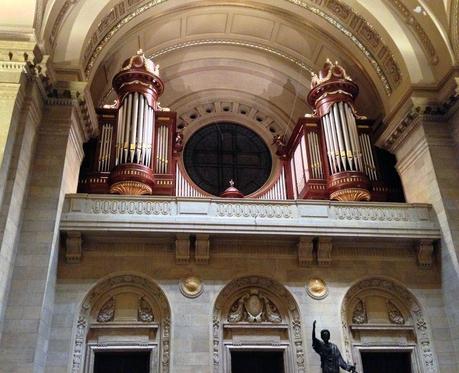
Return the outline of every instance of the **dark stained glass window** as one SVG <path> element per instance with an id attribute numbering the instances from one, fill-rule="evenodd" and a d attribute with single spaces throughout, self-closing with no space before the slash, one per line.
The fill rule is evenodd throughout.
<path id="1" fill-rule="evenodd" d="M 271 172 L 272 163 L 270 151 L 264 141 L 253 131 L 243 126 L 231 123 L 223 122 L 209 125 L 199 130 L 187 141 L 184 151 L 184 162 L 186 170 L 194 183 L 207 192 L 218 196 L 229 187 L 229 181 L 234 179 L 235 185 L 244 195 L 250 194 L 261 188 L 268 178 Z"/>

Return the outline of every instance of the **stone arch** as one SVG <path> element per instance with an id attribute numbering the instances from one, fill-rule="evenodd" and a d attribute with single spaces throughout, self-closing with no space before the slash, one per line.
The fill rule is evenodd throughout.
<path id="1" fill-rule="evenodd" d="M 398 325 L 407 332 L 411 332 L 416 345 L 413 351 L 413 364 L 418 372 L 438 372 L 439 370 L 433 346 L 430 327 L 423 310 L 419 302 L 413 294 L 403 285 L 391 279 L 382 277 L 371 277 L 359 281 L 352 286 L 347 292 L 342 302 L 341 313 L 346 358 L 350 361 L 355 361 L 360 362 L 353 344 L 353 327 L 357 324 L 366 324 L 365 326 L 368 330 L 372 329 L 372 324 L 367 315 L 366 304 L 361 300 L 370 295 L 387 299 L 387 316 L 392 324 L 392 330 L 396 330 Z M 378 331 L 379 326 L 374 326 L 373 332 Z M 390 311 L 394 312 L 391 317 Z"/>
<path id="2" fill-rule="evenodd" d="M 237 324 L 249 330 L 256 324 L 269 328 L 270 325 L 277 326 L 284 326 L 288 332 L 288 338 L 289 346 L 285 355 L 289 369 L 287 371 L 305 373 L 303 337 L 300 312 L 297 302 L 289 291 L 281 283 L 269 278 L 258 276 L 246 276 L 232 281 L 221 290 L 216 299 L 213 310 L 212 339 L 212 353 L 214 373 L 220 373 L 224 371 L 224 365 L 228 364 L 223 347 L 223 338 L 224 328 L 229 328 L 233 325 Z M 251 296 L 257 305 L 257 297 L 261 302 L 261 309 L 257 315 L 251 314 L 251 311 L 246 308 Z"/>
<path id="3" fill-rule="evenodd" d="M 86 353 L 88 352 L 87 343 L 88 334 L 92 327 L 99 322 L 103 322 L 110 326 L 107 322 L 114 320 L 109 311 L 114 312 L 113 297 L 120 292 L 129 292 L 138 297 L 139 305 L 137 309 L 139 324 L 143 321 L 156 321 L 158 357 L 157 372 L 168 373 L 170 368 L 170 320 L 171 310 L 166 296 L 160 287 L 149 278 L 135 274 L 116 274 L 98 281 L 87 294 L 81 304 L 75 328 L 72 349 L 72 358 L 70 362 L 70 373 L 77 373 L 86 372 L 85 363 L 87 359 Z M 142 307 L 148 311 L 145 319 L 140 316 Z M 105 319 L 99 319 L 102 314 Z"/>

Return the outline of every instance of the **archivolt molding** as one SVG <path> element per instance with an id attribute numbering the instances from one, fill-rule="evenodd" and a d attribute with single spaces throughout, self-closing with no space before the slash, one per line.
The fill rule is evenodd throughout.
<path id="1" fill-rule="evenodd" d="M 381 38 L 372 25 L 350 7 L 339 0 L 284 0 L 308 11 L 323 19 L 333 27 L 337 29 L 344 35 L 359 49 L 374 68 L 388 96 L 401 84 L 402 78 L 400 68 L 388 46 L 384 44 Z M 147 11 L 160 4 L 164 4 L 168 0 L 123 0 L 113 7 L 108 14 L 104 16 L 91 36 L 83 54 L 82 60 L 86 76 L 89 76 L 99 55 L 113 36 L 132 20 Z M 181 46 L 190 47 L 194 44 Z M 66 0 L 70 2 L 79 0 Z"/>
<path id="2" fill-rule="evenodd" d="M 223 345 L 223 322 L 228 316 L 232 305 L 251 289 L 254 290 L 260 289 L 262 293 L 267 295 L 273 299 L 278 299 L 280 302 L 277 306 L 283 305 L 286 309 L 283 316 L 287 316 L 290 327 L 292 345 L 290 346 L 295 357 L 295 372 L 301 373 L 305 373 L 304 356 L 304 351 L 301 322 L 301 318 L 298 306 L 295 300 L 289 291 L 281 284 L 274 280 L 268 278 L 257 276 L 247 276 L 232 281 L 222 289 L 215 302 L 213 314 L 212 334 L 213 338 L 212 344 L 213 348 L 213 359 L 214 373 L 220 373 L 222 370 L 222 364 L 221 360 Z"/>
<path id="3" fill-rule="evenodd" d="M 435 65 L 439 62 L 439 58 L 435 48 L 432 42 L 427 34 L 424 30 L 421 25 L 415 18 L 410 10 L 399 0 L 387 0 L 395 9 L 413 31 L 414 34 L 420 43 L 429 58 L 431 64 Z"/>
<path id="4" fill-rule="evenodd" d="M 76 331 L 73 344 L 71 364 L 71 373 L 81 373 L 84 366 L 86 337 L 90 326 L 90 316 L 91 310 L 95 303 L 99 301 L 104 295 L 117 288 L 128 286 L 133 287 L 140 288 L 142 292 L 149 295 L 156 301 L 157 307 L 160 313 L 157 318 L 161 323 L 161 344 L 160 351 L 161 373 L 169 373 L 170 347 L 170 316 L 171 314 L 169 304 L 164 293 L 155 283 L 148 279 L 137 275 L 129 274 L 122 274 L 105 279 L 94 286 L 83 300 L 78 318 L 76 324 Z"/>
<path id="5" fill-rule="evenodd" d="M 352 312 L 351 303 L 355 301 L 362 292 L 371 290 L 378 291 L 384 291 L 392 295 L 408 309 L 412 318 L 413 323 L 417 338 L 418 346 L 423 366 L 423 371 L 428 372 L 438 372 L 439 370 L 433 346 L 430 328 L 419 303 L 413 294 L 404 287 L 392 280 L 385 278 L 371 278 L 362 280 L 350 288 L 343 299 L 341 310 L 342 324 L 345 346 L 345 354 L 348 361 L 352 361 L 351 338 L 348 323 L 349 316 L 347 312 Z"/>

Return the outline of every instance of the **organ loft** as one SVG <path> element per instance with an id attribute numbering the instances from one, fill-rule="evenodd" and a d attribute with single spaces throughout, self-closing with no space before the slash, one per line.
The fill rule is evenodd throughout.
<path id="1" fill-rule="evenodd" d="M 309 373 L 351 371 L 367 373 L 455 373 L 459 365 L 458 250 L 459 157 L 459 1 L 261 0 L 245 1 L 131 0 L 97 1 L 4 0 L 0 20 L 0 373 L 260 373 Z"/>

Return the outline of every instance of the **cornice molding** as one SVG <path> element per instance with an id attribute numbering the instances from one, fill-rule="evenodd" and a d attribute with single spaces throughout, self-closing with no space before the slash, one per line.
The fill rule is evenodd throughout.
<path id="1" fill-rule="evenodd" d="M 449 120 L 459 108 L 459 78 L 458 74 L 454 74 L 444 83 L 442 87 L 436 90 L 430 89 L 416 89 L 412 91 L 410 96 L 405 100 L 403 105 L 392 115 L 385 129 L 377 141 L 377 145 L 382 147 L 394 153 L 398 147 L 414 128 L 422 121 L 435 122 L 445 122 Z"/>

